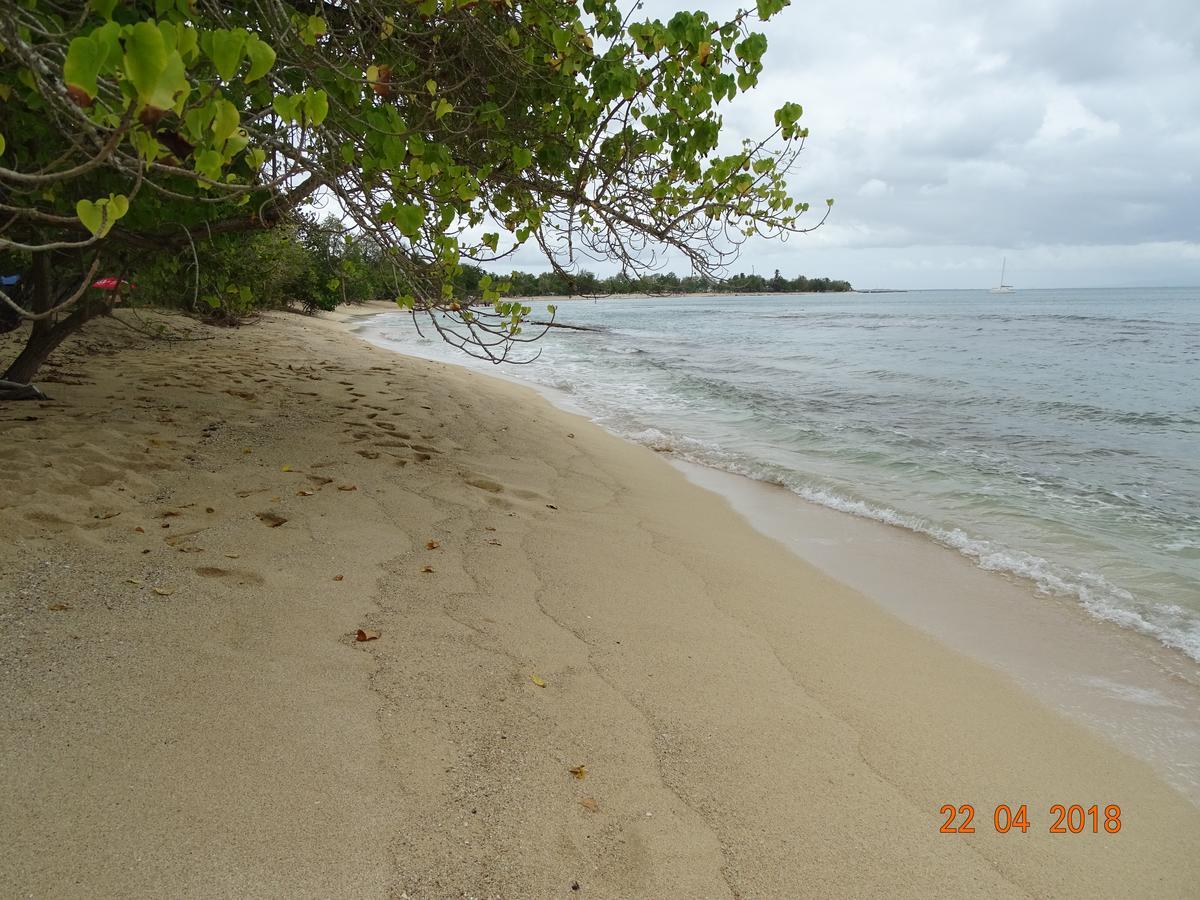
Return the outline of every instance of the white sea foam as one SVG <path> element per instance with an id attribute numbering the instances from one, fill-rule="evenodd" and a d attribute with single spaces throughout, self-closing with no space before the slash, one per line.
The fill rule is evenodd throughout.
<path id="1" fill-rule="evenodd" d="M 1144 613 L 1138 610 L 1139 602 L 1129 591 L 1112 584 L 1101 575 L 1057 565 L 1041 557 L 969 534 L 961 528 L 945 528 L 922 518 L 806 483 L 797 475 L 785 475 L 734 455 L 713 444 L 675 435 L 653 427 L 630 431 L 615 428 L 600 420 L 622 436 L 660 452 L 674 452 L 687 461 L 785 487 L 803 499 L 828 508 L 921 534 L 973 560 L 982 569 L 1030 581 L 1041 594 L 1074 600 L 1093 617 L 1148 635 L 1200 662 L 1200 623 L 1184 608 L 1161 604 Z"/>

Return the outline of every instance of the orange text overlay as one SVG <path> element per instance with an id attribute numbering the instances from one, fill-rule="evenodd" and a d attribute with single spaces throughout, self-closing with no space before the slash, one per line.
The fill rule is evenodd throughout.
<path id="1" fill-rule="evenodd" d="M 999 804 L 991 810 L 991 829 L 1000 833 L 1027 833 L 1032 829 L 1046 831 L 1053 834 L 1117 834 L 1121 829 L 1121 807 L 1115 804 L 1106 805 L 1052 804 L 1042 822 L 1031 820 L 1027 804 Z M 946 834 L 971 834 L 989 827 L 982 819 L 987 813 L 970 804 L 953 805 L 947 804 L 941 807 L 940 814 L 944 819 L 939 832 Z"/>

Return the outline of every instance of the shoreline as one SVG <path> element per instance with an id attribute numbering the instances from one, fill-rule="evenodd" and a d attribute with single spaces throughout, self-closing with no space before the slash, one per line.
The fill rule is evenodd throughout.
<path id="1" fill-rule="evenodd" d="M 986 665 L 1059 714 L 1090 729 L 1097 736 L 1153 766 L 1165 781 L 1200 808 L 1200 775 L 1195 762 L 1200 756 L 1200 670 L 1189 656 L 1154 637 L 1093 616 L 1071 599 L 1044 595 L 1030 579 L 980 568 L 973 559 L 919 532 L 811 501 L 784 487 L 651 448 L 692 483 L 724 499 L 743 520 L 809 564 L 867 596 L 882 611 L 935 638 L 941 644 Z M 555 407 L 601 428 L 570 394 L 504 371 L 405 352 L 363 333 L 368 317 L 355 316 L 346 325 L 371 345 L 415 359 L 429 360 L 531 390 Z M 647 446 L 610 430 L 620 440 L 638 447 Z"/>
<path id="2" fill-rule="evenodd" d="M 0 550 L 2 641 L 4 883 L 37 896 L 273 895 L 572 896 L 574 883 L 595 897 L 962 896 L 1188 896 L 1200 875 L 1200 814 L 1145 766 L 1040 705 L 993 671 L 906 625 L 756 531 L 722 497 L 699 489 L 657 455 L 552 406 L 531 388 L 371 347 L 336 321 L 271 314 L 256 328 L 196 331 L 199 342 L 167 346 L 99 328 L 64 349 L 53 404 L 6 409 L 4 460 L 13 477 L 0 501 L 0 525 L 18 538 Z M 1050 804 L 1120 804 L 1126 818 L 1120 834 L 1048 835 Z M 1034 826 L 1027 834 L 996 834 L 990 809 L 1025 802 Z M 939 834 L 943 803 L 977 805 L 976 834 Z M 378 630 L 379 640 L 355 642 L 354 628 Z M 121 344 L 115 368 L 104 353 Z"/>

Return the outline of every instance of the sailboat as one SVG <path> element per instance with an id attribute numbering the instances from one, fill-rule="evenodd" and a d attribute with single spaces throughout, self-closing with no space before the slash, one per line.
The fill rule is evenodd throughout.
<path id="1" fill-rule="evenodd" d="M 1005 294 L 1014 292 L 1014 288 L 1004 282 L 1006 265 L 1006 258 L 1005 256 L 1002 262 L 1002 267 L 999 286 L 991 289 L 990 292 L 996 294 Z"/>

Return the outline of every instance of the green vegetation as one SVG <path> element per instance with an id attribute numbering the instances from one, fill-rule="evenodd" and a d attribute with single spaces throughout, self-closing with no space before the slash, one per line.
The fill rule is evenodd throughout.
<path id="1" fill-rule="evenodd" d="M 622 274 L 601 278 L 586 270 L 568 276 L 554 271 L 538 274 L 514 271 L 507 278 L 512 295 L 522 297 L 553 296 L 557 295 L 662 294 L 724 293 L 733 294 L 764 293 L 839 292 L 854 290 L 849 282 L 800 276 L 793 279 L 784 278 L 777 269 L 772 278 L 742 273 L 723 279 L 694 275 L 681 277 L 673 273 L 658 273 L 633 276 Z M 469 291 L 469 281 L 464 281 L 464 287 Z"/>
<path id="2" fill-rule="evenodd" d="M 784 182 L 807 136 L 798 103 L 780 106 L 761 138 L 723 152 L 721 107 L 758 83 L 767 40 L 751 26 L 780 12 L 788 0 L 764 0 L 722 22 L 702 11 L 677 13 L 667 21 L 640 19 L 613 0 L 376 0 L 315 4 L 298 0 L 94 0 L 73 5 L 47 0 L 0 0 L 0 275 L 20 275 L 19 283 L 0 285 L 1 323 L 31 322 L 28 341 L 4 377 L 24 384 L 64 336 L 109 309 L 119 294 L 89 287 L 100 276 L 139 283 L 135 295 L 205 311 L 234 322 L 250 308 L 295 299 L 314 308 L 380 292 L 430 319 L 445 338 L 475 354 L 503 361 L 513 344 L 537 337 L 522 331 L 529 308 L 503 298 L 502 286 L 485 274 L 475 286 L 487 308 L 460 303 L 465 264 L 493 267 L 517 247 L 532 240 L 562 277 L 578 271 L 581 260 L 609 259 L 636 278 L 655 270 L 664 251 L 679 255 L 705 280 L 724 268 L 745 238 L 798 232 L 808 205 L 792 199 Z M 314 204 L 336 213 L 334 225 L 305 218 Z"/>

